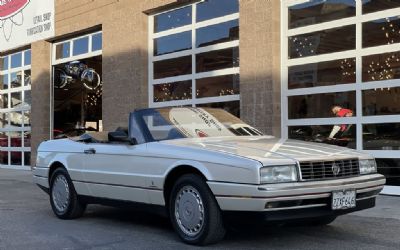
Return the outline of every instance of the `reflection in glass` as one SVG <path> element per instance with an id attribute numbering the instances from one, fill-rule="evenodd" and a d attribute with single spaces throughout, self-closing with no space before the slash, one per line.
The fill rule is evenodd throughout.
<path id="1" fill-rule="evenodd" d="M 11 108 L 13 108 L 20 107 L 22 103 L 22 92 L 12 92 L 11 95 L 11 100 L 10 98 L 11 102 L 10 101 Z"/>
<path id="2" fill-rule="evenodd" d="M 219 17 L 231 14 L 238 13 L 239 11 L 239 1 L 237 0 L 206 0 L 208 1 L 203 1 L 198 4 L 197 7 L 197 14 L 196 18 L 197 22 Z"/>
<path id="3" fill-rule="evenodd" d="M 19 128 L 22 127 L 23 119 L 23 115 L 21 111 L 17 111 L 19 112 L 11 112 L 9 113 L 10 121 L 10 125 L 13 127 Z"/>
<path id="4" fill-rule="evenodd" d="M 88 53 L 89 39 L 89 37 L 82 37 L 84 38 L 80 38 L 73 41 L 73 54 L 74 56 L 83 54 Z"/>
<path id="5" fill-rule="evenodd" d="M 191 24 L 192 22 L 192 6 L 188 6 L 183 8 L 171 11 L 157 15 L 154 18 L 154 33 L 159 32 Z"/>
<path id="6" fill-rule="evenodd" d="M 102 33 L 99 33 L 92 36 L 92 51 L 95 51 L 102 50 Z"/>
<path id="7" fill-rule="evenodd" d="M 363 23 L 363 30 L 362 39 L 363 47 L 368 47 L 382 45 L 386 45 L 400 42 L 400 17 L 387 17 L 387 18 L 376 20 L 369 22 Z"/>
<path id="8" fill-rule="evenodd" d="M 24 64 L 25 66 L 30 65 L 31 65 L 31 50 L 28 50 L 24 52 Z"/>
<path id="9" fill-rule="evenodd" d="M 22 79 L 23 71 L 17 71 L 19 72 L 15 72 L 11 74 L 11 87 L 13 88 L 17 88 L 22 86 Z"/>
<path id="10" fill-rule="evenodd" d="M 219 43 L 227 42 L 237 40 L 239 39 L 239 21 L 237 20 L 227 22 L 218 24 L 197 29 L 196 34 L 196 47 L 203 47 Z"/>
<path id="11" fill-rule="evenodd" d="M 198 54 L 196 56 L 196 66 L 197 72 L 204 72 L 223 69 L 237 67 L 239 67 L 239 47 L 235 47 L 221 50 L 212 51 L 204 53 Z"/>
<path id="12" fill-rule="evenodd" d="M 8 95 L 7 93 L 5 94 L 0 94 L 0 109 L 7 109 L 8 107 Z"/>
<path id="13" fill-rule="evenodd" d="M 0 71 L 8 70 L 8 56 L 4 57 L 0 57 Z"/>
<path id="14" fill-rule="evenodd" d="M 188 32 L 184 32 L 154 39 L 154 56 L 157 56 L 170 53 L 191 49 L 192 45 L 192 35 L 191 31 L 186 31 Z"/>
<path id="15" fill-rule="evenodd" d="M 158 79 L 163 78 L 175 76 L 190 74 L 192 73 L 192 60 L 191 56 L 184 56 L 186 57 L 181 57 L 177 58 L 154 62 L 154 79 Z"/>
<path id="16" fill-rule="evenodd" d="M 210 103 L 203 104 L 199 104 L 195 106 L 197 107 L 201 107 L 216 108 L 224 109 L 226 111 L 232 114 L 237 117 L 240 117 L 240 101 L 232 101 L 228 102 Z"/>
<path id="17" fill-rule="evenodd" d="M 10 147 L 22 147 L 22 133 L 18 131 L 19 132 L 14 131 L 13 132 L 9 132 L 10 142 Z"/>
<path id="18" fill-rule="evenodd" d="M 289 75 L 288 80 L 288 85 L 289 89 L 302 88 L 314 87 L 341 84 L 355 83 L 356 79 L 356 62 L 355 58 L 350 58 L 344 59 L 316 63 L 289 67 L 288 72 Z"/>
<path id="19" fill-rule="evenodd" d="M 23 114 L 23 122 L 25 127 L 30 127 L 31 125 L 30 117 L 31 115 L 31 111 L 24 111 Z"/>
<path id="20" fill-rule="evenodd" d="M 9 147 L 8 142 L 8 132 L 0 132 L 0 148 L 4 148 Z M 4 151 L 0 150 L 0 158 L 1 158 L 2 154 L 3 156 Z M 0 162 L 0 164 L 4 164 L 1 161 L 0 159 Z"/>
<path id="21" fill-rule="evenodd" d="M 154 102 L 161 102 L 177 100 L 184 100 L 191 99 L 192 97 L 192 82 L 193 81 L 189 80 L 187 81 L 175 82 L 171 83 L 167 83 L 154 85 Z"/>
<path id="22" fill-rule="evenodd" d="M 31 164 L 30 157 L 31 159 L 31 153 L 29 152 L 24 152 L 24 166 L 30 166 Z"/>
<path id="23" fill-rule="evenodd" d="M 343 108 L 353 110 L 353 116 L 356 116 L 355 110 L 356 104 L 356 95 L 354 91 L 351 92 L 346 92 L 328 93 L 308 95 L 292 96 L 288 97 L 289 107 L 289 119 L 317 118 L 322 118 L 335 117 L 332 111 L 332 106 L 337 105 Z"/>
<path id="24" fill-rule="evenodd" d="M 240 82 L 238 73 L 234 75 L 230 75 L 214 77 L 204 78 L 196 80 L 196 92 L 198 98 L 211 97 L 233 95 L 239 94 L 239 84 Z"/>
<path id="25" fill-rule="evenodd" d="M 294 5 L 289 7 L 289 28 L 294 28 L 306 26 L 340 19 L 355 16 L 356 12 L 355 8 L 355 0 L 338 0 L 334 1 L 318 0 L 312 0 L 301 4 Z"/>
<path id="26" fill-rule="evenodd" d="M 385 123 L 383 124 L 371 124 L 363 125 L 363 150 L 400 150 L 400 123 Z"/>
<path id="27" fill-rule="evenodd" d="M 380 115 L 393 115 L 400 114 L 400 87 L 391 88 L 382 88 L 367 90 L 362 91 L 363 101 L 363 116 Z"/>
<path id="28" fill-rule="evenodd" d="M 0 128 L 5 128 L 7 125 L 8 127 L 9 113 L 4 112 L 0 112 Z"/>
<path id="29" fill-rule="evenodd" d="M 379 173 L 384 175 L 386 179 L 386 185 L 395 186 L 400 186 L 400 159 L 397 159 L 392 158 L 388 159 L 376 159 L 377 164 L 378 172 Z"/>
<path id="30" fill-rule="evenodd" d="M 355 49 L 355 43 L 356 29 L 354 24 L 346 26 L 315 32 L 293 36 L 289 37 L 289 58 L 297 58 L 310 56 L 343 51 Z"/>
<path id="31" fill-rule="evenodd" d="M 24 73 L 24 85 L 26 86 L 30 86 L 31 84 L 31 70 L 25 70 Z"/>
<path id="32" fill-rule="evenodd" d="M 323 143 L 340 146 L 347 147 L 354 149 L 356 148 L 356 125 L 346 124 L 346 130 L 335 135 L 335 138 L 331 139 L 329 137 L 332 130 L 335 125 L 324 125 L 302 126 L 295 126 L 289 127 L 289 138 L 292 139 L 307 141 L 312 142 Z"/>
<path id="33" fill-rule="evenodd" d="M 23 66 L 22 65 L 22 53 L 17 53 L 12 55 L 11 56 L 11 68 L 15 68 Z"/>
<path id="34" fill-rule="evenodd" d="M 11 158 L 11 165 L 21 165 L 22 163 L 22 152 L 10 152 Z"/>
<path id="35" fill-rule="evenodd" d="M 65 58 L 70 57 L 70 42 L 66 42 L 61 44 L 56 45 L 56 59 L 61 59 Z"/>
<path id="36" fill-rule="evenodd" d="M 363 5 L 362 10 L 363 14 L 389 9 L 394 8 L 400 7 L 400 1 L 394 0 L 362 0 Z"/>
<path id="37" fill-rule="evenodd" d="M 6 75 L 0 75 L 0 90 L 3 89 L 8 89 L 9 84 L 8 79 L 8 74 L 4 74 Z"/>
<path id="38" fill-rule="evenodd" d="M 388 80 L 393 79 L 400 79 L 400 52 L 392 52 L 394 53 L 389 53 L 366 56 L 362 58 L 362 78 L 363 82 L 376 81 Z"/>
<path id="39" fill-rule="evenodd" d="M 29 108 L 30 109 L 32 102 L 31 90 L 27 90 L 29 91 L 24 91 L 24 102 L 23 104 L 25 108 Z"/>
<path id="40" fill-rule="evenodd" d="M 0 164 L 3 165 L 8 165 L 8 159 L 9 157 L 8 158 L 8 154 L 9 156 L 8 151 L 6 151 L 0 150 Z M 1 138 L 0 138 L 1 141 L 3 139 Z"/>

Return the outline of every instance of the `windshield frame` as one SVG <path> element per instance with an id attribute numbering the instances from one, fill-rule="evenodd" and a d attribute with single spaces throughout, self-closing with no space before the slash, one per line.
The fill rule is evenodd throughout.
<path id="1" fill-rule="evenodd" d="M 169 107 L 165 108 L 154 108 L 137 110 L 130 114 L 130 122 L 129 133 L 131 138 L 135 138 L 139 136 L 143 141 L 143 143 L 163 141 L 165 140 L 158 140 L 154 138 L 145 120 L 145 117 L 153 115 L 157 113 L 164 119 L 159 111 L 161 110 L 165 111 L 169 111 L 175 108 L 193 108 L 191 107 Z M 165 139 L 166 140 L 170 140 L 190 138 L 197 138 L 195 137 L 188 137 L 177 128 L 175 128 L 182 136 L 181 138 Z M 243 123 L 259 133 L 259 135 L 248 135 L 249 136 L 266 136 L 262 132 L 242 121 Z M 222 110 L 224 109 L 210 108 L 200 108 L 206 111 L 211 110 Z M 247 135 L 238 135 L 237 135 L 232 132 L 232 137 L 243 137 Z M 202 137 L 204 138 L 215 138 L 219 136 L 211 136 L 209 137 Z M 240 120 L 241 119 L 233 115 L 236 118 Z M 171 126 L 175 126 L 172 123 Z M 140 130 L 140 136 L 138 133 Z M 228 136 L 222 136 L 225 137 L 230 137 Z M 198 109 L 197 107 L 193 109 Z M 164 121 L 168 122 L 167 120 Z"/>

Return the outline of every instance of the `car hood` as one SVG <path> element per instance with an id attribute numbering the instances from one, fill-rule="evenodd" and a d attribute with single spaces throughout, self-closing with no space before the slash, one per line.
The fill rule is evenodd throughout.
<path id="1" fill-rule="evenodd" d="M 161 142 L 171 145 L 186 147 L 196 148 L 224 153 L 232 154 L 256 160 L 268 165 L 271 164 L 286 162 L 314 160 L 320 160 L 339 159 L 360 157 L 361 158 L 368 158 L 368 155 L 351 149 L 332 145 L 287 139 L 281 139 L 269 136 L 252 136 L 250 137 L 226 137 L 204 138 L 189 138 L 165 141 Z"/>

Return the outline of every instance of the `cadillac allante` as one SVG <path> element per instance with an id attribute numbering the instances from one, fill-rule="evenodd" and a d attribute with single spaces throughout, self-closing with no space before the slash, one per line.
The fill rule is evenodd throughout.
<path id="1" fill-rule="evenodd" d="M 230 216 L 257 218 L 267 222 L 281 222 L 300 221 L 310 224 L 324 225 L 332 222 L 338 216 L 356 211 L 374 207 L 376 198 L 385 183 L 385 178 L 377 172 L 376 162 L 370 155 L 337 146 L 276 138 L 262 133 L 224 110 L 218 109 L 182 107 L 138 110 L 129 114 L 129 127 L 110 132 L 89 133 L 76 137 L 42 142 L 39 146 L 33 181 L 49 194 L 51 207 L 56 216 L 62 219 L 72 219 L 82 216 L 87 204 L 95 203 L 109 205 L 133 204 L 151 206 L 155 211 L 161 209 L 170 217 L 172 225 L 179 236 L 186 243 L 200 245 L 215 243 L 223 238 L 226 230 L 225 217 Z"/>

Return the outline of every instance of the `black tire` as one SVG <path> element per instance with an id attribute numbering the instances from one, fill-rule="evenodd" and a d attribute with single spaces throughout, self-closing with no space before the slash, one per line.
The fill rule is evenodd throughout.
<path id="1" fill-rule="evenodd" d="M 53 211 L 56 216 L 61 219 L 72 219 L 77 218 L 82 216 L 86 208 L 86 204 L 79 201 L 78 196 L 76 192 L 70 177 L 67 171 L 63 168 L 59 168 L 54 171 L 51 177 L 50 186 L 50 203 Z M 61 207 L 60 200 L 59 202 L 61 194 L 66 197 L 66 201 L 62 204 L 63 208 L 59 208 Z M 63 193 L 61 192 L 66 191 Z"/>
<path id="2" fill-rule="evenodd" d="M 215 198 L 211 191 L 205 182 L 200 176 L 193 174 L 186 174 L 178 179 L 172 189 L 169 201 L 169 212 L 173 227 L 181 239 L 186 243 L 194 245 L 207 245 L 215 243 L 223 239 L 226 232 L 223 222 L 221 211 Z M 183 224 L 189 221 L 183 218 L 183 223 L 179 216 L 193 217 L 197 217 L 191 220 L 191 223 L 197 222 L 198 217 L 195 210 L 197 208 L 203 212 L 199 212 L 201 219 L 194 229 L 198 231 L 191 234 L 191 233 Z M 183 214 L 176 210 L 184 210 L 184 215 L 178 215 L 181 214 Z M 195 200 L 197 203 L 191 203 L 191 198 Z M 185 206 L 181 205 L 181 198 Z M 192 211 L 191 208 L 195 208 Z"/>

